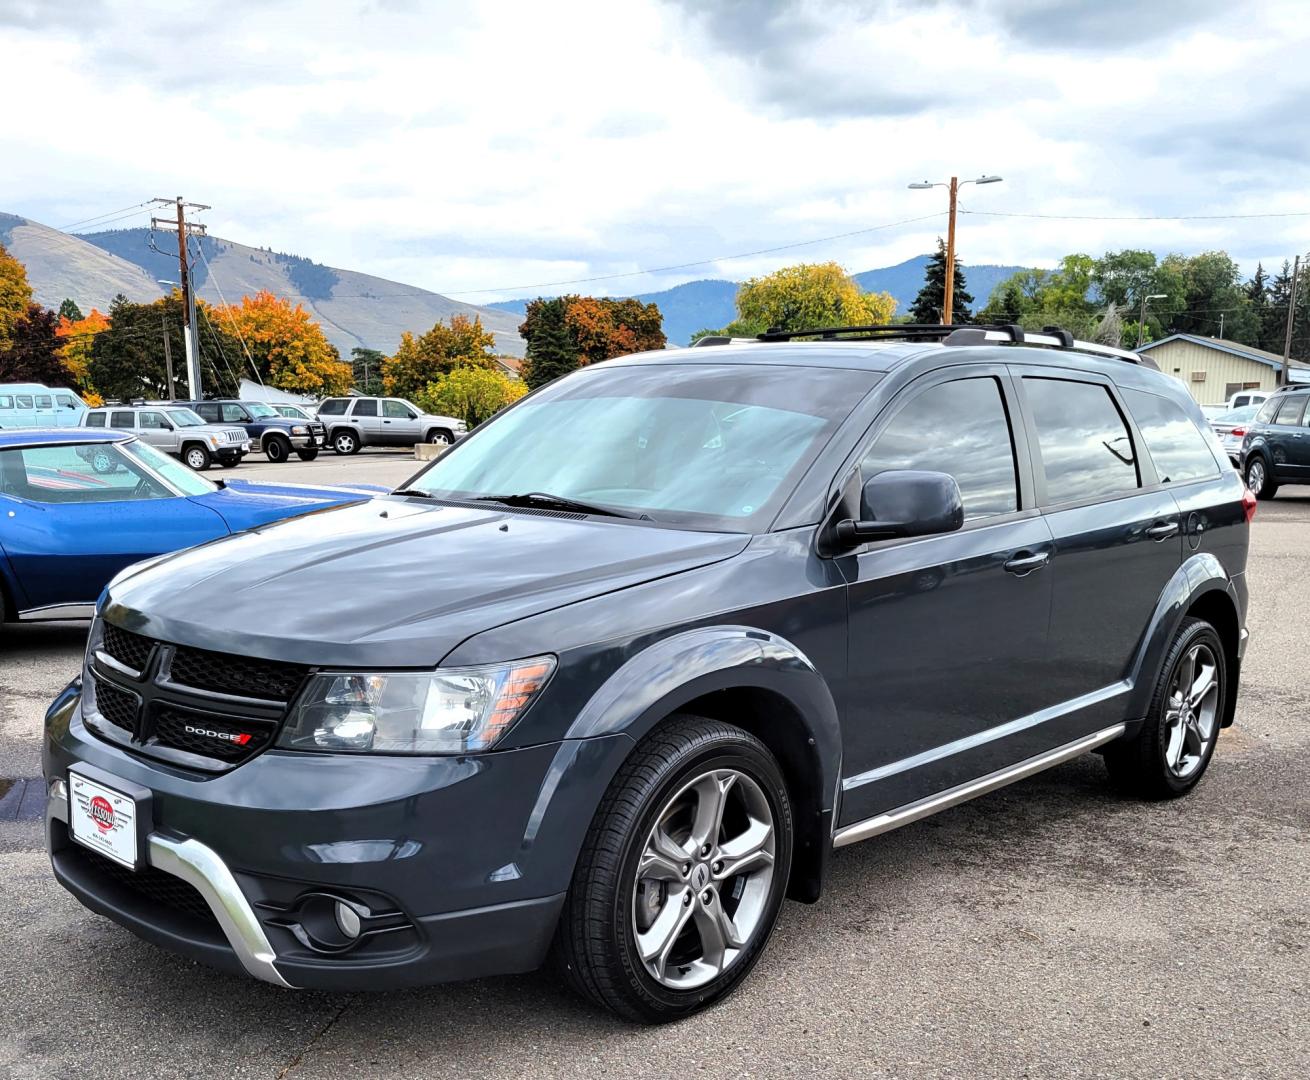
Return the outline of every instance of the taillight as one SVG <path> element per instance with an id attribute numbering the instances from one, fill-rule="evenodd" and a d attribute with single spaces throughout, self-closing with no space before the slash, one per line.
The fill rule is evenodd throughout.
<path id="1" fill-rule="evenodd" d="M 1257 507 L 1257 499 L 1255 495 L 1249 488 L 1245 488 L 1243 493 L 1242 502 L 1246 522 L 1249 526 L 1255 515 Z"/>
<path id="2" fill-rule="evenodd" d="M 1246 429 L 1237 428 L 1232 430 L 1231 430 L 1229 434 L 1234 437 L 1244 437 L 1246 433 Z"/>

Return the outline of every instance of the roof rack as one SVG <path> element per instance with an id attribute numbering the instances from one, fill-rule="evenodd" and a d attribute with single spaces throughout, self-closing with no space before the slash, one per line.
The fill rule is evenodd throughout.
<path id="1" fill-rule="evenodd" d="M 773 328 L 753 338 L 735 338 L 719 335 L 702 337 L 695 346 L 711 346 L 745 341 L 782 342 L 803 338 L 818 338 L 822 340 L 850 340 L 852 335 L 873 340 L 937 341 L 946 346 L 978 346 L 992 344 L 1018 344 L 1070 350 L 1117 359 L 1159 370 L 1153 359 L 1131 351 L 1091 342 L 1076 340 L 1069 331 L 1055 326 L 1047 326 L 1040 332 L 1027 331 L 1017 324 L 896 324 L 825 327 L 790 331 Z"/>

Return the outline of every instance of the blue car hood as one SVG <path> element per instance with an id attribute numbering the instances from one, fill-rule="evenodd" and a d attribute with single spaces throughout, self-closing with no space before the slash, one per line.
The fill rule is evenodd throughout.
<path id="1" fill-rule="evenodd" d="M 593 518 L 435 504 L 402 497 L 386 497 L 260 527 L 161 558 L 112 582 L 102 610 L 116 623 L 149 636 L 214 650 L 324 666 L 391 668 L 432 666 L 471 635 L 532 615 L 733 557 L 747 546 L 748 535 L 697 532 Z M 542 641 L 541 652 L 551 652 L 551 641 Z"/>
<path id="2" fill-rule="evenodd" d="M 264 484 L 241 480 L 230 480 L 219 491 L 191 497 L 191 501 L 217 513 L 234 533 L 276 521 L 305 512 L 365 500 L 375 495 L 385 493 L 387 489 L 370 485 L 353 485 L 340 487 Z"/>

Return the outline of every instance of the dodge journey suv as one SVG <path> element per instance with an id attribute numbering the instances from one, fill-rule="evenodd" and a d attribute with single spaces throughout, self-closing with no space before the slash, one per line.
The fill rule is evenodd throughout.
<path id="1" fill-rule="evenodd" d="M 781 334 L 636 355 L 591 366 L 535 391 L 462 440 L 397 491 L 359 505 L 310 514 L 139 564 L 112 580 L 98 606 L 82 675 L 50 707 L 44 742 L 48 841 L 55 877 L 85 905 L 165 948 L 282 986 L 325 989 L 390 988 L 533 969 L 550 959 L 579 992 L 635 1021 L 671 1021 L 721 999 L 746 977 L 765 947 L 784 899 L 816 901 L 834 852 L 1094 750 L 1120 788 L 1147 799 L 1183 796 L 1199 782 L 1233 713 L 1246 637 L 1248 525 L 1256 503 L 1221 454 L 1184 387 L 1133 354 L 1011 328 L 898 327 Z"/>

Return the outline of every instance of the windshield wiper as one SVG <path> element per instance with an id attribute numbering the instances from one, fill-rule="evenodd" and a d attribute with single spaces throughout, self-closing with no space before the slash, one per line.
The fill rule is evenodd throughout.
<path id="1" fill-rule="evenodd" d="M 396 489 L 389 494 L 404 496 L 411 496 L 431 499 L 435 497 L 431 493 L 425 490 L 407 487 Z"/>
<path id="2" fill-rule="evenodd" d="M 635 513 L 599 504 L 591 503 L 548 493 L 535 491 L 518 494 L 480 496 L 474 501 L 486 501 L 511 506 L 540 507 L 637 520 L 652 520 L 647 513 Z"/>

